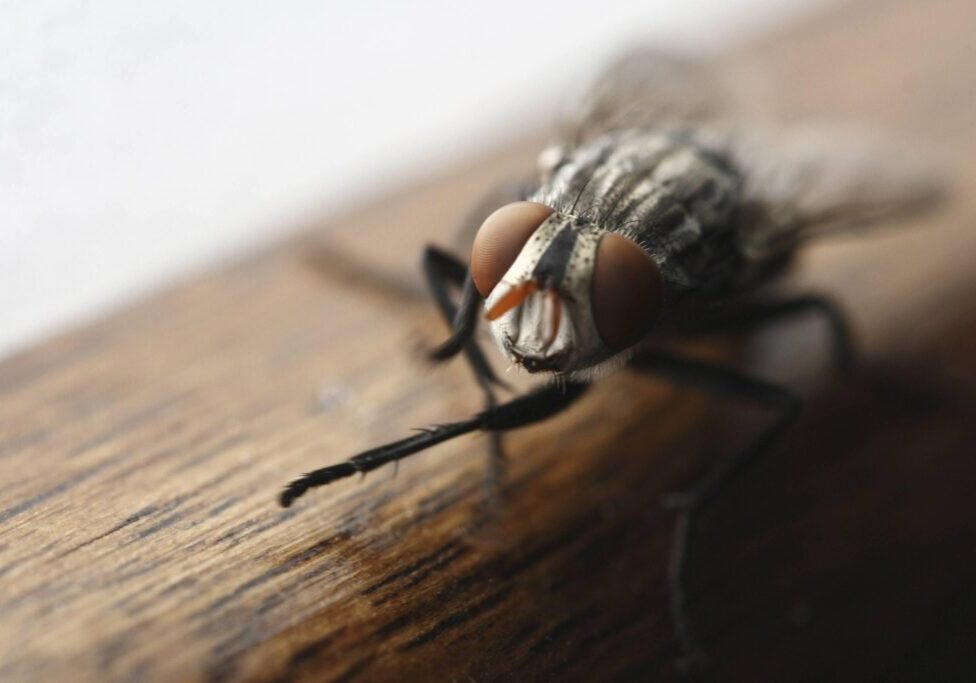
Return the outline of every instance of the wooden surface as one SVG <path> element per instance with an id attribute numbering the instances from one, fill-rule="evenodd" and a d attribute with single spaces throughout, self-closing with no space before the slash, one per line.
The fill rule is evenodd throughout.
<path id="1" fill-rule="evenodd" d="M 295 475 L 427 424 L 463 416 L 478 407 L 478 395 L 461 363 L 432 371 L 411 349 L 443 335 L 430 306 L 318 273 L 308 257 L 308 240 L 299 240 L 183 284 L 103 321 L 45 343 L 0 364 L 0 680 L 459 680 L 668 680 L 677 650 L 666 613 L 664 573 L 672 522 L 655 501 L 759 425 L 762 415 L 623 373 L 608 379 L 569 414 L 508 438 L 512 458 L 507 503 L 493 520 L 481 515 L 484 438 L 466 437 L 392 468 L 313 493 L 285 512 L 274 502 L 281 485 Z M 766 334 L 756 342 L 756 366 L 770 376 L 790 377 L 806 399 L 804 414 L 773 454 L 720 499 L 703 521 L 689 595 L 716 663 L 715 680 L 971 680 L 976 649 L 973 483 L 976 479 L 976 136 L 976 63 L 970 2 L 907 0 L 845 6 L 752 46 L 740 59 L 765 63 L 782 116 L 840 115 L 887 124 L 943 153 L 958 193 L 946 210 L 893 231 L 816 248 L 805 258 L 793 284 L 835 291 L 850 310 L 867 359 L 864 371 L 851 379 L 830 379 L 817 324 Z M 382 244 L 377 262 L 398 277 L 411 277 L 421 243 L 445 237 L 480 192 L 535 151 L 524 147 L 319 226 L 355 254 Z"/>

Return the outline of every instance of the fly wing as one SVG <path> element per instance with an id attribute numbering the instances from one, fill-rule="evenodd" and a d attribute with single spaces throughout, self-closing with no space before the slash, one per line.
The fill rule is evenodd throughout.
<path id="1" fill-rule="evenodd" d="M 786 252 L 805 241 L 826 234 L 860 228 L 929 208 L 945 195 L 945 184 L 934 160 L 920 150 L 876 131 L 838 125 L 808 124 L 772 130 L 741 131 L 731 138 L 732 154 L 744 172 L 745 198 L 750 220 L 746 229 L 747 247 L 758 256 Z"/>
<path id="2" fill-rule="evenodd" d="M 564 142 L 578 145 L 609 131 L 621 129 L 700 126 L 730 119 L 734 108 L 734 89 L 729 86 L 729 77 L 713 63 L 694 59 L 667 55 L 653 50 L 641 50 L 627 54 L 604 70 L 578 100 L 572 102 L 560 128 Z"/>
<path id="3" fill-rule="evenodd" d="M 761 67 L 672 56 L 653 50 L 641 50 L 629 53 L 609 66 L 577 100 L 562 121 L 560 142 L 543 151 L 538 163 L 543 177 L 565 157 L 567 150 L 618 129 L 674 129 L 690 135 L 699 144 L 729 157 L 742 174 L 746 216 L 742 246 L 757 259 L 776 259 L 805 241 L 824 234 L 857 228 L 929 207 L 943 197 L 945 184 L 932 160 L 919 150 L 898 142 L 896 137 L 852 126 L 816 124 L 782 127 L 770 121 L 770 94 Z"/>

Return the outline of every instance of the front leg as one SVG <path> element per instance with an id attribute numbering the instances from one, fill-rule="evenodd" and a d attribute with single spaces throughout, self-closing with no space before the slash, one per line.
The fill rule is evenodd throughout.
<path id="1" fill-rule="evenodd" d="M 477 316 L 482 298 L 475 287 L 465 264 L 451 254 L 429 245 L 424 252 L 423 267 L 430 291 L 443 317 L 452 327 L 452 333 L 448 340 L 431 352 L 431 358 L 436 361 L 445 361 L 463 349 L 469 364 L 484 394 L 486 410 L 495 407 L 498 403 L 493 387 L 505 385 L 494 372 L 477 342 L 473 338 L 477 322 Z M 489 436 L 488 476 L 486 485 L 489 502 L 494 505 L 500 502 L 505 468 L 505 457 L 501 432 L 493 431 Z M 451 286 L 462 287 L 461 301 L 456 307 L 448 291 Z"/>
<path id="2" fill-rule="evenodd" d="M 707 660 L 688 609 L 685 582 L 692 531 L 697 514 L 736 476 L 766 453 L 798 413 L 801 404 L 787 389 L 747 377 L 732 370 L 703 362 L 656 352 L 637 356 L 631 366 L 638 371 L 654 374 L 685 385 L 760 405 L 773 412 L 774 419 L 751 444 L 718 464 L 701 479 L 685 491 L 665 496 L 664 505 L 677 513 L 668 577 L 671 601 L 670 608 L 676 631 L 684 652 L 682 668 L 689 672 L 698 672 L 707 667 Z"/>
<path id="3" fill-rule="evenodd" d="M 280 506 L 287 507 L 309 490 L 358 474 L 363 474 L 389 463 L 395 463 L 402 459 L 440 443 L 477 430 L 495 433 L 524 427 L 546 420 L 571 406 L 581 397 L 588 387 L 586 382 L 568 380 L 550 383 L 505 403 L 490 407 L 466 420 L 432 426 L 406 438 L 361 453 L 343 462 L 306 473 L 286 486 L 279 498 Z"/>
<path id="4" fill-rule="evenodd" d="M 451 325 L 451 336 L 430 353 L 432 360 L 447 360 L 465 348 L 479 381 L 486 380 L 494 385 L 498 382 L 477 346 L 471 341 L 477 326 L 477 315 L 483 299 L 474 284 L 466 265 L 454 256 L 433 246 L 427 246 L 424 251 L 423 266 L 429 289 L 446 321 Z M 448 291 L 449 284 L 461 288 L 461 298 L 458 305 L 454 304 Z"/>

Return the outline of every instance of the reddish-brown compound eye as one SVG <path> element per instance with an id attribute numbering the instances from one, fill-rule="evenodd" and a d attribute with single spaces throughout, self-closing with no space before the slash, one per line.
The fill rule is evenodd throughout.
<path id="1" fill-rule="evenodd" d="M 495 211 L 483 222 L 474 240 L 470 262 L 472 277 L 477 288 L 483 297 L 487 297 L 509 269 L 534 231 L 553 213 L 553 209 L 542 204 L 531 202 L 516 202 L 504 206 Z"/>
<path id="2" fill-rule="evenodd" d="M 599 334 L 606 346 L 614 351 L 620 351 L 640 341 L 652 327 L 660 311 L 663 297 L 663 287 L 657 265 L 640 246 L 630 239 L 615 233 L 611 233 L 604 236 L 598 246 L 591 283 L 592 311 Z"/>

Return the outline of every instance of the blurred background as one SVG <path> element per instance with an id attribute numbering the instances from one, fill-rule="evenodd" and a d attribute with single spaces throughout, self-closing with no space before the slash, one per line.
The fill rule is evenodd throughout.
<path id="1" fill-rule="evenodd" d="M 825 0 L 663 0 L 492 2 L 335 2 L 284 0 L 275 3 L 36 0 L 0 3 L 0 357 L 44 336 L 120 305 L 186 273 L 277 238 L 308 211 L 345 209 L 406 180 L 476 156 L 497 142 L 546 128 L 577 83 L 627 45 L 647 41 L 687 51 L 717 51 L 824 4 Z"/>

